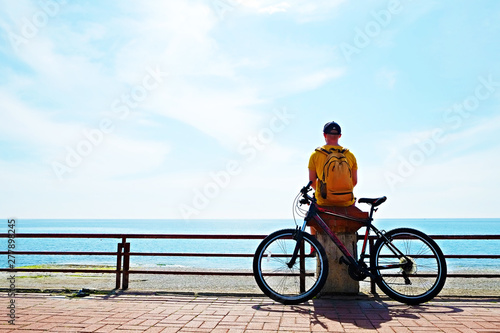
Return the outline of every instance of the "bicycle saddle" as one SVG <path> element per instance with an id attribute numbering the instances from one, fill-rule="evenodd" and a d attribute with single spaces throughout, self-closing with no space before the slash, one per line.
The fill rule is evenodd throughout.
<path id="1" fill-rule="evenodd" d="M 374 207 L 376 207 L 383 203 L 387 200 L 387 197 L 385 196 L 377 198 L 361 198 L 357 201 L 360 203 L 366 203 L 370 204 Z"/>

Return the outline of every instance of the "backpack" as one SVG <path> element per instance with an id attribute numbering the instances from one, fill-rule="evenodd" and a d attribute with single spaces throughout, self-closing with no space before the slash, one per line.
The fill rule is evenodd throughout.
<path id="1" fill-rule="evenodd" d="M 327 155 L 323 169 L 322 177 L 319 180 L 319 189 L 322 198 L 332 204 L 348 202 L 354 199 L 353 192 L 353 184 L 351 168 L 345 155 L 346 149 L 338 149 L 332 148 L 329 150 L 322 148 L 318 148 L 315 150 Z"/>

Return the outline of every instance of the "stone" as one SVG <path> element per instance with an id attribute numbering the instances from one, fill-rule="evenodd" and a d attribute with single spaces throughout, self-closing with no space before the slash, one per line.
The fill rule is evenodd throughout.
<path id="1" fill-rule="evenodd" d="M 359 282 L 352 279 L 348 273 L 348 266 L 344 264 L 340 264 L 339 260 L 343 255 L 327 234 L 313 222 L 311 225 L 313 234 L 316 234 L 317 239 L 323 246 L 327 254 L 329 266 L 329 272 L 326 283 L 321 292 L 323 294 L 359 294 Z M 319 213 L 320 217 L 337 236 L 351 254 L 357 259 L 357 230 L 363 226 L 363 224 L 347 219 L 334 216 L 324 213 Z M 368 219 L 369 213 L 361 211 L 355 205 L 346 207 L 322 207 L 337 214 L 362 219 Z"/>

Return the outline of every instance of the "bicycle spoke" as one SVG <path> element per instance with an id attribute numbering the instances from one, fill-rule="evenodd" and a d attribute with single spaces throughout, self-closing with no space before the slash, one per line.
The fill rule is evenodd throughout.
<path id="1" fill-rule="evenodd" d="M 254 260 L 254 275 L 259 286 L 268 296 L 276 300 L 289 304 L 296 304 L 302 301 L 310 298 L 319 291 L 326 278 L 324 274 L 323 268 L 327 268 L 324 258 L 319 255 L 325 256 L 324 251 L 317 241 L 308 234 L 303 234 L 303 244 L 295 263 L 291 268 L 287 266 L 297 245 L 297 241 L 293 237 L 295 230 L 290 229 L 277 232 L 267 237 L 261 244 L 257 250 Z M 314 256 L 304 255 L 311 253 L 312 249 L 317 254 Z M 316 270 L 320 261 L 320 271 Z"/>
<path id="2" fill-rule="evenodd" d="M 385 241 L 381 240 L 376 244 L 372 260 L 372 266 L 376 267 L 376 274 L 380 276 L 379 287 L 390 296 L 394 298 L 410 304 L 417 304 L 422 301 L 430 299 L 441 290 L 445 280 L 446 266 L 443 255 L 435 243 L 426 235 L 416 230 L 401 228 L 387 233 L 390 244 Z M 397 248 L 405 255 L 398 260 L 392 250 L 392 246 Z M 399 267 L 391 267 L 392 264 Z"/>

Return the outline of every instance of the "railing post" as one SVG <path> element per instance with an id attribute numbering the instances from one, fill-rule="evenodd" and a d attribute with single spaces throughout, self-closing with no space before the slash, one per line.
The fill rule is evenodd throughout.
<path id="1" fill-rule="evenodd" d="M 371 294 L 375 295 L 377 294 L 376 289 L 376 284 L 374 279 L 372 278 L 370 278 L 370 290 Z M 374 240 L 370 238 L 369 241 L 370 260 L 371 262 L 371 256 L 373 255 L 374 241 Z"/>
<path id="2" fill-rule="evenodd" d="M 299 278 L 300 284 L 300 291 L 301 293 L 305 292 L 305 286 L 306 282 L 305 275 L 306 271 L 305 262 L 305 251 L 304 240 L 302 240 L 300 246 L 300 256 L 299 254 L 300 261 L 299 266 L 300 264 L 300 280 Z"/>
<path id="3" fill-rule="evenodd" d="M 129 281 L 129 275 L 130 257 L 129 252 L 130 254 L 130 243 L 126 242 L 126 237 L 122 238 L 123 250 L 123 270 L 122 289 L 124 290 L 128 289 Z"/>
<path id="4" fill-rule="evenodd" d="M 123 245 L 122 243 L 118 243 L 117 250 L 117 260 L 116 271 L 117 269 L 116 276 L 116 280 L 115 289 L 120 289 L 121 285 L 121 279 L 122 259 Z"/>

